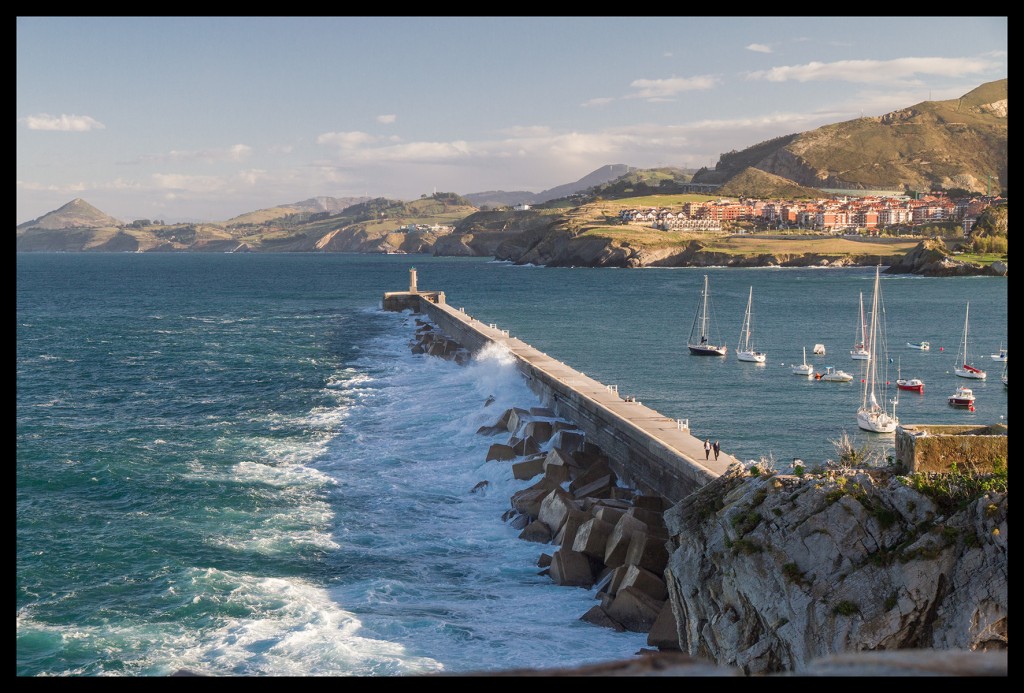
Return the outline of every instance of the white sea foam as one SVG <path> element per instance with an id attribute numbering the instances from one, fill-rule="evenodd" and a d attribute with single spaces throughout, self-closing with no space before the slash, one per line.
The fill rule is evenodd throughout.
<path id="1" fill-rule="evenodd" d="M 646 634 L 622 634 L 578 621 L 595 603 L 592 591 L 555 585 L 535 567 L 539 554 L 555 548 L 518 540 L 518 532 L 500 520 L 514 492 L 533 483 L 514 479 L 509 462 L 484 461 L 490 442 L 507 440 L 507 436 L 484 437 L 475 433 L 480 426 L 494 424 L 507 408 L 539 405 L 506 349 L 497 346 L 485 348 L 463 367 L 447 360 L 408 353 L 406 326 L 370 345 L 358 365 L 373 376 L 377 395 L 371 402 L 353 402 L 343 429 L 318 467 L 336 479 L 338 562 L 354 566 L 331 592 L 337 601 L 361 615 L 361 634 L 402 644 L 408 652 L 442 663 L 447 672 L 496 668 L 565 666 L 629 657 L 646 644 Z M 481 481 L 488 482 L 483 492 L 469 493 Z"/>

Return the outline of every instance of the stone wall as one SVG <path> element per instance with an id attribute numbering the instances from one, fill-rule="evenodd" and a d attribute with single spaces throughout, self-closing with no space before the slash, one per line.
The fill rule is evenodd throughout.
<path id="1" fill-rule="evenodd" d="M 1001 459 L 1005 465 L 1008 460 L 1008 429 L 1006 425 L 1000 424 L 989 426 L 965 425 L 925 425 L 916 424 L 897 427 L 895 443 L 896 460 L 912 472 L 948 472 L 954 463 L 962 471 L 992 472 L 995 461 Z"/>

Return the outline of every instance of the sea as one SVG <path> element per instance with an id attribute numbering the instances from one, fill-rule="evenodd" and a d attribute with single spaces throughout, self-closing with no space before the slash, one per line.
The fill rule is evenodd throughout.
<path id="1" fill-rule="evenodd" d="M 844 443 L 878 461 L 892 455 L 894 437 L 857 429 L 863 363 L 848 357 L 859 331 L 859 297 L 869 306 L 875 269 L 701 268 L 606 269 L 521 266 L 480 258 L 353 254 L 77 254 L 17 255 L 17 545 L 16 668 L 18 676 L 166 676 L 181 672 L 214 676 L 403 676 L 571 667 L 632 657 L 647 646 L 645 634 L 615 632 L 579 620 L 596 602 L 592 589 L 556 586 L 537 564 L 554 547 L 525 541 L 502 518 L 514 492 L 532 483 L 514 479 L 508 462 L 484 461 L 488 446 L 506 439 L 477 434 L 510 407 L 540 406 L 505 352 L 488 348 L 464 365 L 410 352 L 416 315 L 382 311 L 382 294 L 406 289 L 415 266 L 420 290 L 444 290 L 447 301 L 673 419 L 747 463 L 810 467 L 836 460 Z M 881 275 L 886 351 L 877 361 L 902 424 L 1007 424 L 1007 389 L 1000 380 L 1006 365 L 989 357 L 1007 345 L 1007 278 L 935 278 Z M 727 357 L 691 356 L 686 346 L 707 274 L 713 333 L 730 346 Z M 753 343 L 768 356 L 765 364 L 737 362 L 735 352 L 750 291 Z M 847 384 L 792 375 L 804 349 L 817 371 L 832 365 L 856 376 Z M 965 381 L 951 373 L 963 339 L 969 303 L 968 359 L 988 371 L 989 379 Z M 975 389 L 975 410 L 951 408 L 945 400 L 961 383 Z M 897 373 L 925 380 L 924 394 L 894 391 Z M 924 339 L 930 351 L 906 348 Z"/>

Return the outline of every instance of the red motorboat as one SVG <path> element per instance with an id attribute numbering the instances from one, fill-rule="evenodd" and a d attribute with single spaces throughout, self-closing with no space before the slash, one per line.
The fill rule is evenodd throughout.
<path id="1" fill-rule="evenodd" d="M 924 387 L 924 383 L 919 379 L 913 378 L 915 379 L 898 379 L 896 382 L 899 390 L 912 391 L 920 393 L 923 393 Z"/>
<path id="2" fill-rule="evenodd" d="M 975 400 L 975 396 L 970 388 L 962 387 L 958 387 L 955 393 L 948 397 L 948 403 L 953 406 L 962 407 L 967 407 L 973 410 Z"/>

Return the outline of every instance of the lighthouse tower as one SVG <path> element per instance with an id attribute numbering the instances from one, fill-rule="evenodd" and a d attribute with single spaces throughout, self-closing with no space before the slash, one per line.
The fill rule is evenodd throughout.
<path id="1" fill-rule="evenodd" d="M 417 284 L 417 276 L 415 267 L 410 267 L 410 276 L 409 293 L 418 293 Z"/>

